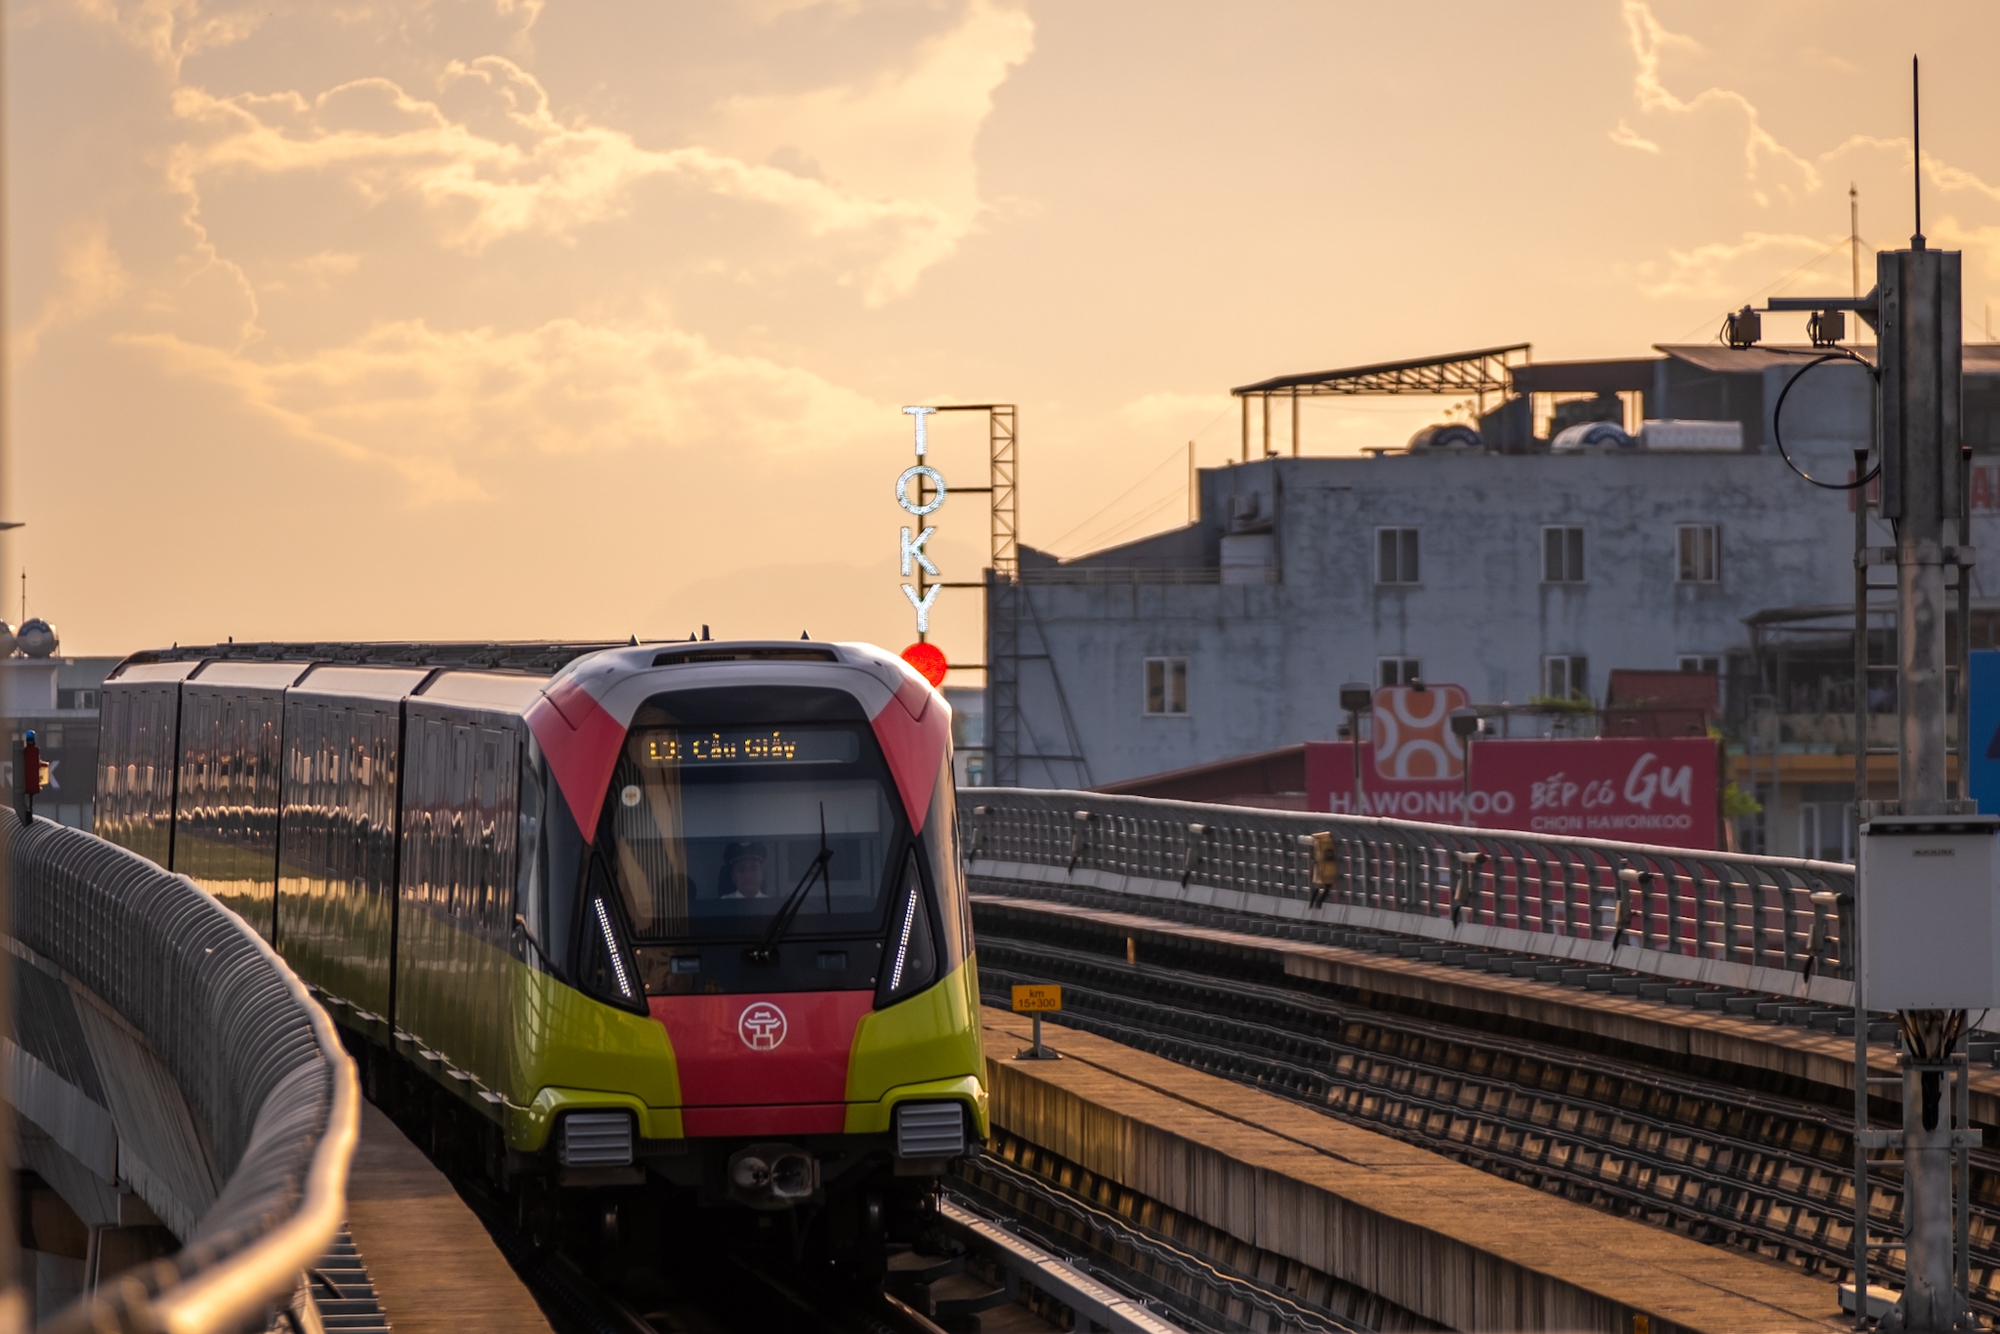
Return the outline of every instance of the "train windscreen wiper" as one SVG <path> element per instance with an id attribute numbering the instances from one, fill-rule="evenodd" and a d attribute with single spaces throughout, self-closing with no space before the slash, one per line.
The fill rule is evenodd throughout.
<path id="1" fill-rule="evenodd" d="M 776 946 L 786 933 L 802 906 L 815 876 L 820 877 L 825 889 L 827 907 L 829 912 L 831 888 L 829 869 L 832 853 L 826 838 L 823 801 L 819 806 L 820 832 L 820 847 L 817 854 L 772 920 L 759 944 L 745 952 L 745 960 L 754 965 L 771 965 L 778 961 Z"/>

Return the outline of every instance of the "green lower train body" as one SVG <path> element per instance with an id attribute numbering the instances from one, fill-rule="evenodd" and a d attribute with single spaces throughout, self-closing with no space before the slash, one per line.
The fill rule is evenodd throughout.
<path id="1" fill-rule="evenodd" d="M 622 1110 L 632 1116 L 642 1156 L 647 1142 L 789 1134 L 888 1134 L 898 1105 L 908 1101 L 959 1103 L 975 1140 L 988 1135 L 976 965 L 971 957 L 925 992 L 883 1009 L 872 1009 L 872 991 L 656 997 L 646 1016 L 600 1002 L 435 916 L 406 910 L 394 943 L 396 1024 L 390 1024 L 390 925 L 386 909 L 364 918 L 352 897 L 321 897 L 302 878 L 286 876 L 278 907 L 278 949 L 344 1029 L 431 1074 L 440 1088 L 497 1124 L 514 1154 L 541 1154 L 565 1112 Z M 793 1031 L 766 1054 L 750 1046 L 735 1029 L 743 1013 L 761 1004 L 780 1007 Z M 253 922 L 270 911 L 249 886 L 236 881 L 218 896 Z M 673 1035 L 678 1029 L 686 1043 L 706 1049 L 703 1077 L 685 1077 Z"/>

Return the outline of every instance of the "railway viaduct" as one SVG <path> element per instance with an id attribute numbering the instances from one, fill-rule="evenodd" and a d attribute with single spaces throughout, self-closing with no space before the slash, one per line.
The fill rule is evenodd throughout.
<path id="1" fill-rule="evenodd" d="M 1844 865 L 1045 790 L 969 789 L 958 812 L 978 934 L 995 1139 L 954 1173 L 943 1203 L 957 1261 L 920 1264 L 889 1290 L 919 1327 L 1013 1329 L 1010 1313 L 1104 1328 L 1765 1330 L 1845 1328 L 1839 1286 L 1854 1277 L 1855 1081 L 1894 1074 L 1896 1032 L 1888 1016 L 1856 1015 L 1850 977 L 1854 870 Z M 88 1230 L 87 1254 L 101 1281 L 43 1322 L 64 1329 L 447 1328 L 418 1289 L 494 1291 L 524 1273 L 538 1303 L 488 1297 L 482 1328 L 532 1328 L 562 1297 L 532 1262 L 444 1219 L 457 1200 L 363 1100 L 327 1017 L 258 936 L 190 882 L 85 833 L 5 814 L 17 1036 L 4 1047 L 21 1160 Z M 2000 1158 L 1967 1153 L 1970 1298 L 1983 1315 L 2000 1314 Z M 383 1193 L 440 1221 L 405 1308 L 387 1278 L 408 1256 L 373 1253 L 358 1223 Z M 1901 1186 L 1888 1150 L 1866 1181 L 1873 1282 L 1898 1283 Z M 2000 1121 L 1994 1042 L 1975 1030 L 1962 1053 L 1954 1116 L 1973 1129 Z M 1028 1030 L 1005 1006 L 1010 985 L 1059 983 L 1065 1006 L 1046 1031 L 1059 1060 L 1017 1059 Z M 1869 1109 L 1893 1126 L 1898 1106 L 1887 1084 Z M 599 1310 L 578 1327 L 634 1328 Z M 133 1237 L 158 1242 L 134 1264 Z"/>

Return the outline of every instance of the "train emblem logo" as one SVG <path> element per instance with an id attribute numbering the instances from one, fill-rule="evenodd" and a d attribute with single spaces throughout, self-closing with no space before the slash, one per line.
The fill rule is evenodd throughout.
<path id="1" fill-rule="evenodd" d="M 787 1019 L 779 1008 L 768 1002 L 759 1002 L 746 1008 L 739 1019 L 738 1028 L 740 1038 L 747 1047 L 757 1051 L 769 1051 L 778 1047 L 786 1037 Z"/>

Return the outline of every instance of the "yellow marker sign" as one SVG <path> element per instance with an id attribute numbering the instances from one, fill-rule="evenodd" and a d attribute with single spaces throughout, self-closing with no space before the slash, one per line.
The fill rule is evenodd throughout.
<path id="1" fill-rule="evenodd" d="M 1061 989 L 1060 985 L 1017 985 L 1012 987 L 1012 1010 L 1018 1013 L 1055 1012 L 1062 1010 Z"/>

